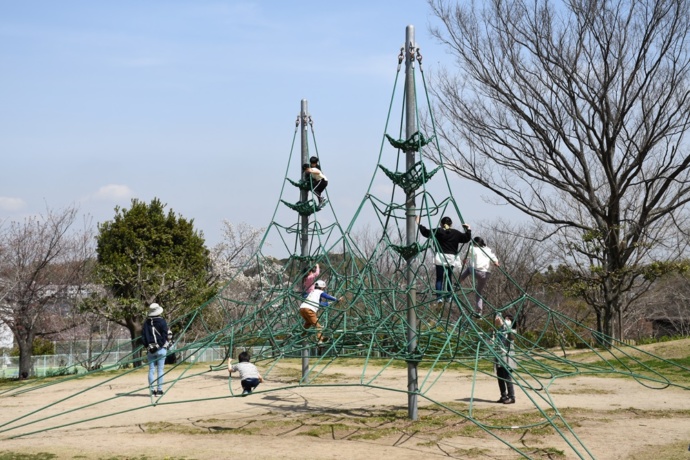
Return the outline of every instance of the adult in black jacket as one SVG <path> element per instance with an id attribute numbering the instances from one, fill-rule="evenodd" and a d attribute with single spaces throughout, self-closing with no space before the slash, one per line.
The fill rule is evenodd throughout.
<path id="1" fill-rule="evenodd" d="M 147 358 L 149 365 L 148 381 L 150 390 L 153 396 L 158 396 L 163 395 L 164 369 L 165 359 L 169 345 L 169 339 L 171 335 L 166 320 L 161 316 L 163 309 L 158 303 L 152 303 L 149 308 L 149 312 L 142 328 L 142 338 L 143 344 L 147 352 Z"/>
<path id="2" fill-rule="evenodd" d="M 513 345 L 513 336 L 515 332 L 513 328 L 513 316 L 508 314 L 503 319 L 500 314 L 495 317 L 494 323 L 497 329 L 495 333 L 495 339 L 493 343 L 496 352 L 495 359 L 495 369 L 501 396 L 497 402 L 505 404 L 515 404 L 515 399 L 514 386 L 511 373 L 515 366 L 514 353 L 512 349 Z"/>
<path id="3" fill-rule="evenodd" d="M 430 230 L 420 223 L 420 216 L 416 217 L 417 222 L 421 235 L 427 238 L 433 238 L 437 244 L 434 245 L 435 253 L 434 261 L 436 270 L 436 282 L 435 286 L 437 294 L 437 299 L 439 303 L 443 302 L 442 292 L 451 290 L 451 276 L 460 244 L 466 243 L 471 240 L 471 230 L 469 224 L 462 224 L 465 231 L 461 232 L 452 228 L 452 222 L 451 218 L 446 216 L 441 219 L 440 227 L 433 230 Z"/>

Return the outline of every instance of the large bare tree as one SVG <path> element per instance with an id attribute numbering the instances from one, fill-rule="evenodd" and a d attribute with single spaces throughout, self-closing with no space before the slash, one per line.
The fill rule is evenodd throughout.
<path id="1" fill-rule="evenodd" d="M 621 335 L 621 315 L 651 281 L 649 265 L 660 268 L 683 253 L 678 233 L 687 230 L 687 205 L 690 194 L 690 156 L 685 136 L 690 126 L 690 33 L 690 13 L 688 0 L 614 0 L 530 1 L 494 0 L 456 3 L 443 0 L 428 0 L 440 23 L 432 32 L 455 57 L 456 72 L 440 71 L 431 88 L 436 97 L 437 133 L 446 166 L 463 177 L 486 187 L 497 201 L 507 203 L 536 220 L 547 224 L 548 234 L 560 247 L 557 256 L 570 268 L 573 283 L 596 313 L 598 330 L 608 336 Z"/>
<path id="2" fill-rule="evenodd" d="M 19 350 L 19 378 L 26 378 L 32 374 L 32 346 L 35 338 L 57 332 L 55 328 L 60 326 L 52 323 L 48 318 L 54 317 L 49 310 L 58 308 L 66 302 L 78 298 L 84 284 L 88 278 L 88 270 L 94 257 L 93 230 L 86 220 L 83 228 L 76 228 L 77 207 L 69 207 L 63 210 L 47 210 L 45 215 L 28 217 L 22 222 L 8 222 L 0 230 L 0 318 L 11 330 Z"/>

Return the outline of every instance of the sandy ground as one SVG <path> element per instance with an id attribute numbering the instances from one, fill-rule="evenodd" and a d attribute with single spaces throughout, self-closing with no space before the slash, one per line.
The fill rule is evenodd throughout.
<path id="1" fill-rule="evenodd" d="M 401 391 L 389 391 L 370 386 L 297 386 L 293 374 L 300 371 L 298 365 L 282 373 L 277 370 L 259 387 L 261 391 L 246 397 L 231 396 L 226 371 L 207 372 L 179 381 L 154 405 L 143 387 L 147 378 L 143 369 L 107 382 L 108 376 L 90 377 L 24 392 L 3 393 L 0 402 L 2 418 L 0 451 L 26 454 L 49 453 L 58 458 L 216 459 L 233 458 L 282 459 L 454 458 L 511 459 L 519 458 L 690 459 L 690 392 L 674 387 L 658 390 L 648 388 L 631 379 L 582 376 L 558 380 L 549 387 L 549 396 L 574 433 L 561 422 L 555 424 L 566 436 L 561 436 L 552 428 L 526 425 L 545 420 L 535 406 L 554 416 L 543 391 L 518 392 L 516 405 L 496 404 L 499 394 L 495 379 L 481 375 L 475 383 L 467 374 L 445 372 L 430 388 L 423 382 L 417 422 L 408 417 L 407 377 L 406 369 L 391 369 L 375 380 L 375 385 Z M 325 370 L 322 381 L 329 385 L 358 381 L 362 368 L 333 365 Z M 470 414 L 485 425 L 499 425 L 503 428 L 483 430 L 467 418 Z M 438 407 L 432 400 L 457 409 L 460 415 Z M 496 438 L 503 438 L 521 452 L 517 452 Z M 230 382 L 234 391 L 239 390 L 239 380 Z M 10 421 L 36 411 L 33 415 Z"/>

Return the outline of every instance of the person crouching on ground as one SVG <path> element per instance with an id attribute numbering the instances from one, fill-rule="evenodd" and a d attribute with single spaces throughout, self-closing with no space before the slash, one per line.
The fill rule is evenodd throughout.
<path id="1" fill-rule="evenodd" d="M 263 382 L 263 379 L 255 365 L 250 362 L 250 354 L 244 350 L 238 356 L 239 363 L 232 365 L 232 359 L 228 357 L 228 371 L 230 376 L 234 372 L 239 372 L 241 383 L 243 390 L 242 395 L 246 395 L 251 394 L 254 389 L 261 383 Z"/>

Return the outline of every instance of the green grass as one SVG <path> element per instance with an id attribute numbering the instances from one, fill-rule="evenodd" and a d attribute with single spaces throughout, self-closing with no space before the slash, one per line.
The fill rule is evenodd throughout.
<path id="1" fill-rule="evenodd" d="M 25 454 L 10 452 L 0 452 L 0 460 L 48 460 L 56 458 L 57 456 L 53 454 L 49 453 Z"/>

